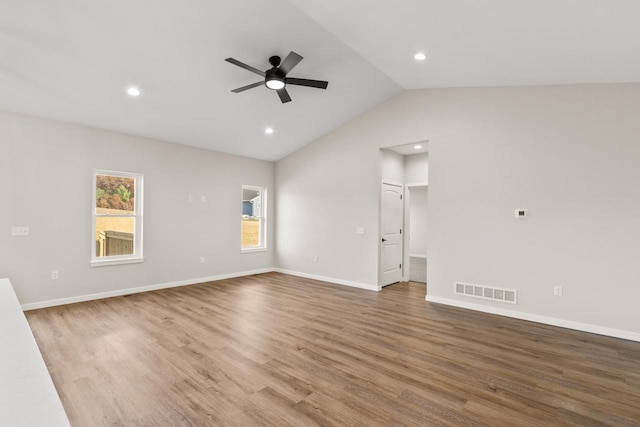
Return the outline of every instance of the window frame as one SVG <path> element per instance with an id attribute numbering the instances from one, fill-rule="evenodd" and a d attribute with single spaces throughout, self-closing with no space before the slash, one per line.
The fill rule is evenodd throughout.
<path id="1" fill-rule="evenodd" d="M 92 211 L 91 250 L 91 255 L 90 266 L 95 267 L 136 263 L 144 262 L 143 251 L 143 196 L 144 192 L 143 183 L 143 174 L 99 169 L 94 169 L 92 176 Z M 133 243 L 134 249 L 134 253 L 129 255 L 117 255 L 96 257 L 96 217 L 134 217 L 134 238 Z M 134 215 L 124 214 L 120 215 L 116 214 L 97 214 L 96 198 L 97 182 L 97 176 L 100 175 L 130 178 L 134 178 L 134 188 L 135 192 L 134 201 Z"/>
<path id="2" fill-rule="evenodd" d="M 252 185 L 241 185 L 241 199 L 240 208 L 241 212 L 240 225 L 240 247 L 241 253 L 263 252 L 268 250 L 267 239 L 267 194 L 268 192 L 267 187 Z M 260 244 L 257 246 L 243 247 L 242 238 L 242 224 L 243 218 L 242 211 L 244 199 L 244 190 L 260 191 L 261 215 L 259 218 L 259 240 Z"/>

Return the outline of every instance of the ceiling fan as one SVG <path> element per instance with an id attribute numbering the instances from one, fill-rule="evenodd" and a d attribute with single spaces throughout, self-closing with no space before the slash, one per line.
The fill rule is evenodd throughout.
<path id="1" fill-rule="evenodd" d="M 292 50 L 282 62 L 280 56 L 273 56 L 268 59 L 272 67 L 266 71 L 262 71 L 236 60 L 230 57 L 224 60 L 228 62 L 264 77 L 264 81 L 260 81 L 255 83 L 232 90 L 235 94 L 263 85 L 272 90 L 275 90 L 279 96 L 282 103 L 290 102 L 291 98 L 288 93 L 286 87 L 288 85 L 295 85 L 326 89 L 328 85 L 328 81 L 322 81 L 287 77 L 287 74 L 304 58 Z"/>

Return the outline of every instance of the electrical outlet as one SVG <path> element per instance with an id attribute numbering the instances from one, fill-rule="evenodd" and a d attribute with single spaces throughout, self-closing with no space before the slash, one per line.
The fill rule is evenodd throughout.
<path id="1" fill-rule="evenodd" d="M 51 274 L 51 280 L 58 280 L 59 278 L 59 271 L 52 271 Z"/>
<path id="2" fill-rule="evenodd" d="M 554 286 L 553 291 L 554 289 L 554 296 L 563 296 L 563 291 L 562 286 Z"/>
<path id="3" fill-rule="evenodd" d="M 205 257 L 200 257 L 200 263 L 204 264 L 205 262 Z"/>
<path id="4" fill-rule="evenodd" d="M 529 213 L 528 214 L 528 209 L 516 209 L 514 215 L 517 218 L 524 218 L 528 217 Z"/>
<path id="5" fill-rule="evenodd" d="M 316 262 L 316 264 L 319 260 L 319 258 L 316 254 L 316 256 L 314 256 L 314 262 Z"/>
<path id="6" fill-rule="evenodd" d="M 30 230 L 28 226 L 15 226 L 13 227 L 12 228 L 12 236 L 16 236 L 21 237 L 29 236 L 30 232 Z"/>

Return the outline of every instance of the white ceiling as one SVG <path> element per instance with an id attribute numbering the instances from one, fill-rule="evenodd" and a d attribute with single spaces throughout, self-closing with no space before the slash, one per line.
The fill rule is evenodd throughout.
<path id="1" fill-rule="evenodd" d="M 640 0 L 397 0 L 254 0 L 232 1 L 210 0 L 168 0 L 157 2 L 138 0 L 0 0 L 0 108 L 54 119 L 268 160 L 278 160 L 405 88 L 628 82 L 640 82 Z M 259 81 L 260 77 L 223 61 L 230 56 L 260 69 L 269 69 L 267 58 L 275 53 L 284 57 L 291 49 L 306 57 L 290 76 L 330 81 L 328 91 L 302 87 L 289 87 L 293 102 L 282 105 L 276 94 L 261 86 L 237 95 L 229 90 Z M 126 95 L 125 90 L 131 84 L 141 87 L 142 97 L 135 99 Z M 426 51 L 430 58 L 422 64 L 412 59 L 416 51 Z M 276 129 L 273 135 L 263 134 L 267 125 Z"/>
<path id="2" fill-rule="evenodd" d="M 38 116 L 268 160 L 278 160 L 401 90 L 397 85 L 363 58 L 286 0 L 250 0 L 236 1 L 202 0 L 120 0 L 98 1 L 74 0 L 0 0 L 0 108 Z M 239 94 L 230 93 L 231 89 L 259 81 L 261 77 L 223 61 L 229 56 L 266 71 L 269 56 L 278 54 L 284 57 L 291 49 L 306 58 L 289 74 L 294 77 L 329 80 L 327 91 L 297 86 L 288 88 L 293 101 L 282 105 L 276 93 L 261 87 Z M 136 99 L 128 96 L 125 89 L 132 84 L 139 85 L 143 95 Z M 267 136 L 263 130 L 268 126 L 274 127 L 274 134 Z"/>
<path id="3" fill-rule="evenodd" d="M 391 147 L 387 147 L 387 149 L 395 152 L 402 155 L 412 155 L 417 154 L 428 153 L 429 149 L 429 141 L 428 140 L 424 141 L 421 141 L 413 143 L 405 144 Z M 421 148 L 414 148 L 418 146 Z"/>
<path id="4" fill-rule="evenodd" d="M 384 0 L 290 0 L 406 89 L 419 88 L 631 82 L 640 82 L 640 1 L 636 0 Z M 414 53 L 425 50 L 431 58 L 422 64 L 413 60 Z"/>

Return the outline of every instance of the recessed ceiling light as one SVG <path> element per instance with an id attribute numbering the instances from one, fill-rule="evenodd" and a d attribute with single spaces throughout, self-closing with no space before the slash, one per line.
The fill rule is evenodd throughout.
<path id="1" fill-rule="evenodd" d="M 419 52 L 414 55 L 414 59 L 415 59 L 419 61 L 423 61 L 427 59 L 427 55 L 426 54 L 422 52 Z"/>
<path id="2" fill-rule="evenodd" d="M 137 97 L 139 96 L 141 92 L 140 91 L 138 88 L 134 87 L 129 87 L 127 90 L 127 92 L 130 96 Z"/>
<path id="3" fill-rule="evenodd" d="M 416 146 L 415 144 L 413 148 L 417 150 L 422 148 L 422 145 L 417 144 Z"/>
<path id="4" fill-rule="evenodd" d="M 267 127 L 265 130 L 265 134 L 269 135 L 274 133 L 274 129 L 270 127 Z"/>

